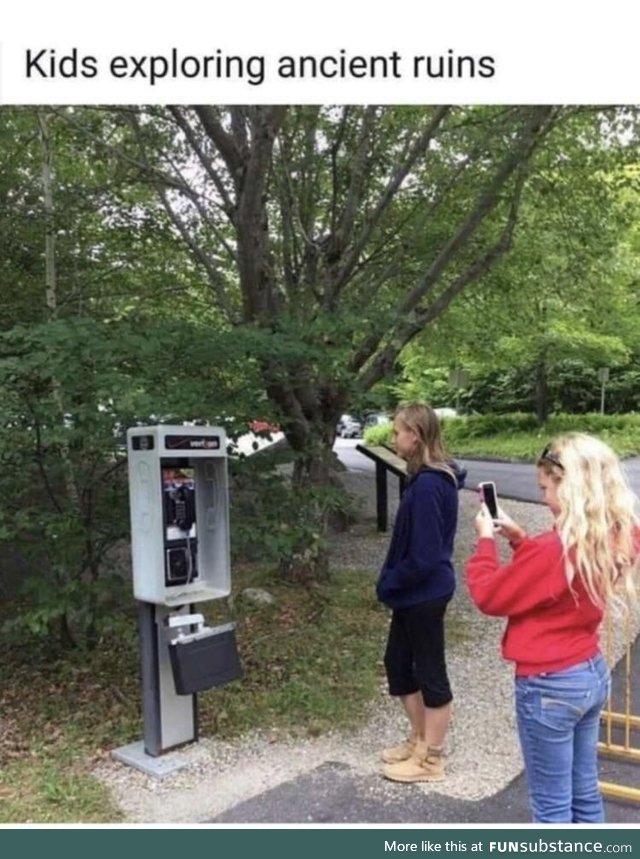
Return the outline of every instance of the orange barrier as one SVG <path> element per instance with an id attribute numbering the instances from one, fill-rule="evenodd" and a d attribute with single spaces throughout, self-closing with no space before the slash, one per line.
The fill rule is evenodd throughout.
<path id="1" fill-rule="evenodd" d="M 634 694 L 639 678 L 634 677 L 633 660 L 633 652 L 631 644 L 621 645 L 632 640 L 632 617 L 629 613 L 624 620 L 616 622 L 613 618 L 613 614 L 609 613 L 604 632 L 604 651 L 611 666 L 622 649 L 622 656 L 616 670 L 615 682 L 607 706 L 603 711 L 601 719 L 601 740 L 598 747 L 603 756 L 634 763 L 640 764 L 640 715 L 634 713 Z M 600 786 L 604 795 L 613 798 L 640 803 L 640 789 L 635 787 L 608 781 L 601 781 Z"/>

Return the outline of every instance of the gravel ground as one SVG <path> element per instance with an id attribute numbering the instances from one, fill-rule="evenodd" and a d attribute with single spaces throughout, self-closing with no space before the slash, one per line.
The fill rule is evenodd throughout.
<path id="1" fill-rule="evenodd" d="M 360 730 L 347 734 L 330 734 L 315 738 L 285 737 L 267 733 L 247 736 L 230 743 L 204 737 L 199 743 L 173 753 L 188 762 L 184 769 L 163 779 L 152 778 L 112 760 L 100 763 L 94 774 L 106 784 L 130 823 L 195 823 L 208 820 L 239 803 L 307 772 L 327 762 L 341 762 L 368 776 L 380 771 L 379 750 L 403 737 L 406 726 L 400 707 L 381 687 L 378 699 L 373 702 Z M 523 768 L 515 730 L 512 700 L 512 668 L 501 660 L 498 649 L 504 621 L 484 617 L 471 605 L 462 581 L 449 610 L 450 628 L 455 631 L 448 645 L 448 661 L 455 699 L 454 721 L 447 740 L 447 780 L 439 784 L 414 786 L 426 794 L 433 791 L 456 798 L 475 800 L 487 797 L 504 788 Z M 360 514 L 352 530 L 334 537 L 332 552 L 334 565 L 359 569 L 379 569 L 390 535 L 376 534 L 372 479 L 358 473 L 345 473 L 344 478 L 350 490 L 361 499 Z M 475 541 L 472 521 L 478 506 L 475 492 L 463 491 L 456 554 L 457 569 L 461 571 Z M 546 507 L 518 502 L 508 502 L 503 506 L 533 534 L 546 528 L 550 520 Z M 380 777 L 380 796 L 398 788 Z M 397 491 L 390 485 L 390 511 L 393 516 L 397 501 Z"/>

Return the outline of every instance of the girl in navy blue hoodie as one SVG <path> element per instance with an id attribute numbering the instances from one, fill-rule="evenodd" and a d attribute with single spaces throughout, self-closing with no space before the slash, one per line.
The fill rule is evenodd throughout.
<path id="1" fill-rule="evenodd" d="M 403 742 L 382 752 L 384 776 L 395 781 L 408 782 L 436 781 L 444 778 L 442 748 L 450 720 L 452 695 L 447 674 L 444 646 L 444 618 L 447 606 L 455 590 L 455 577 L 452 558 L 458 511 L 458 490 L 463 486 L 464 472 L 448 459 L 442 442 L 438 417 L 430 406 L 414 404 L 399 408 L 393 420 L 393 434 L 396 451 L 407 463 L 408 482 L 397 512 L 392 539 L 377 585 L 378 599 L 393 610 L 384 660 L 390 695 L 400 697 L 410 724 L 410 733 Z"/>

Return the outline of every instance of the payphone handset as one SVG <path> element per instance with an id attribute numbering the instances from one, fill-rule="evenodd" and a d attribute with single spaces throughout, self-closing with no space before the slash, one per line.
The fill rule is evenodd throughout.
<path id="1" fill-rule="evenodd" d="M 196 494 L 194 469 L 181 463 L 168 464 L 162 463 L 162 483 L 164 499 L 165 549 L 165 583 L 167 587 L 189 584 L 195 580 L 198 574 L 197 563 Z"/>
<path id="2" fill-rule="evenodd" d="M 175 521 L 176 526 L 185 533 L 189 533 L 192 527 L 195 523 L 195 507 L 194 490 L 186 488 L 179 488 L 175 493 L 174 501 Z"/>
<path id="3" fill-rule="evenodd" d="M 195 480 L 193 468 L 187 467 L 162 465 L 162 484 L 165 501 L 165 518 L 166 540 L 178 539 L 187 533 L 195 537 L 196 506 L 195 497 Z"/>

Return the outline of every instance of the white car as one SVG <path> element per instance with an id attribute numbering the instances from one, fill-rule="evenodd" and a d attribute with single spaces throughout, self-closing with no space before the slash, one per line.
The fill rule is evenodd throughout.
<path id="1" fill-rule="evenodd" d="M 371 413 L 366 416 L 364 423 L 365 428 L 390 423 L 392 419 L 388 414 L 384 413 Z"/>
<path id="2" fill-rule="evenodd" d="M 356 418 L 348 414 L 343 414 L 340 418 L 337 425 L 337 435 L 342 438 L 356 438 L 361 436 L 363 430 L 362 423 Z"/>

